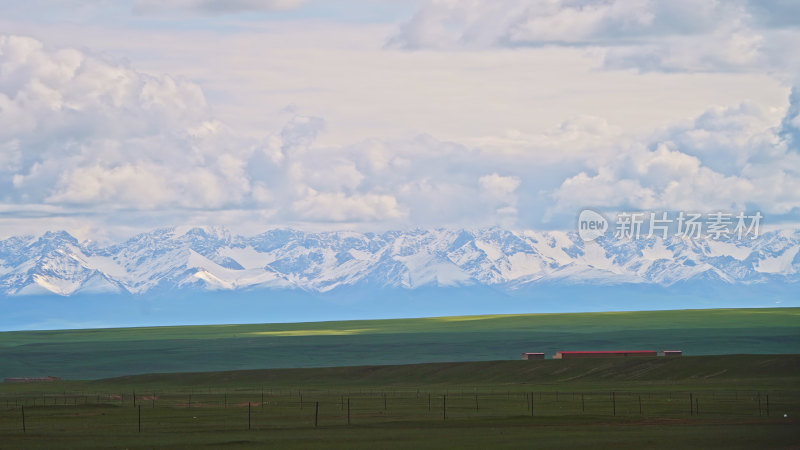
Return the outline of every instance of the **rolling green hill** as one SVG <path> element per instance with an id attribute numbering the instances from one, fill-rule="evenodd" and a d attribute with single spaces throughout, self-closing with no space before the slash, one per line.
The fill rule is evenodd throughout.
<path id="1" fill-rule="evenodd" d="M 687 355 L 800 353 L 800 308 L 771 308 L 591 313 L 476 316 L 275 324 L 230 325 L 8 332 L 0 333 L 0 377 L 53 375 L 68 379 L 92 379 L 146 373 L 423 363 L 428 362 L 507 360 L 517 359 L 522 351 L 545 351 L 549 358 L 556 350 L 607 349 L 680 349 Z"/>

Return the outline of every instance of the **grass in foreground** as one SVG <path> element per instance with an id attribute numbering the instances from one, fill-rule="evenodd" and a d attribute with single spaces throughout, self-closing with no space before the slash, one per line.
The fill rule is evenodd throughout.
<path id="1" fill-rule="evenodd" d="M 156 374 L 91 381 L 78 381 L 33 385 L 0 385 L 0 446 L 4 448 L 212 448 L 232 446 L 247 448 L 270 446 L 281 448 L 530 448 L 794 448 L 800 445 L 800 386 L 800 355 L 742 355 L 701 357 L 483 362 L 250 371 L 182 374 Z M 26 433 L 21 430 L 22 404 L 26 415 Z M 137 431 L 140 407 L 142 432 Z"/>

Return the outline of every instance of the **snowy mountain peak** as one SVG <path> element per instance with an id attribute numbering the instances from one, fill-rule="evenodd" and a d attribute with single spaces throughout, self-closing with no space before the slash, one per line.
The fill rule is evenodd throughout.
<path id="1" fill-rule="evenodd" d="M 50 232 L 38 237 L 13 237 L 0 241 L 0 294 L 5 295 L 44 294 L 70 295 L 86 292 L 114 292 L 140 294 L 162 289 L 230 290 L 276 288 L 322 292 L 359 285 L 413 289 L 425 286 L 493 286 L 507 290 L 543 282 L 616 284 L 621 283 L 648 283 L 666 285 L 688 281 L 701 281 L 748 284 L 775 281 L 794 283 L 800 281 L 800 231 L 780 231 L 745 240 L 690 240 L 678 237 L 622 240 L 602 238 L 586 243 L 573 232 L 528 230 L 520 232 L 497 228 L 470 230 L 433 229 L 376 233 L 336 232 L 313 233 L 290 229 L 275 229 L 250 237 L 238 236 L 221 227 L 161 228 L 135 236 L 120 244 L 101 246 L 89 241 L 82 243 L 65 231 Z"/>

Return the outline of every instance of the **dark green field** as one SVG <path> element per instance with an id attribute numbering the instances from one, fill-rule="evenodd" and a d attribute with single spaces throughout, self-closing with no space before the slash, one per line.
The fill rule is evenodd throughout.
<path id="1" fill-rule="evenodd" d="M 546 448 L 798 448 L 800 444 L 800 355 L 736 355 L 715 356 L 449 363 L 147 375 L 88 381 L 0 385 L 0 448 L 264 448 Z M 21 424 L 24 405 L 25 431 Z"/>
<path id="2" fill-rule="evenodd" d="M 308 367 L 348 366 L 371 364 L 403 364 L 429 362 L 507 360 L 519 359 L 520 352 L 533 351 L 546 352 L 549 358 L 556 350 L 651 349 L 678 349 L 689 355 L 800 353 L 800 308 L 775 308 L 771 309 L 740 309 L 478 316 L 413 319 L 272 324 L 7 332 L 0 333 L 0 378 L 53 375 L 68 379 L 91 379 L 145 373 Z"/>

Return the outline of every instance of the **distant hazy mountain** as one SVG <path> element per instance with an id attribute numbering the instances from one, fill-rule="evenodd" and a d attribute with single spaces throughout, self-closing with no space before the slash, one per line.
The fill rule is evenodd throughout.
<path id="1" fill-rule="evenodd" d="M 754 239 L 716 241 L 709 239 L 656 238 L 620 241 L 608 237 L 585 243 L 573 232 L 510 231 L 503 229 L 453 230 L 441 229 L 385 232 L 381 234 L 346 232 L 313 233 L 281 228 L 250 237 L 233 235 L 225 229 L 208 227 L 185 230 L 161 229 L 139 235 L 121 244 L 102 246 L 80 241 L 63 231 L 36 236 L 14 237 L 0 241 L 0 294 L 6 296 L 105 293 L 141 294 L 168 291 L 224 291 L 272 289 L 317 293 L 360 288 L 386 288 L 412 290 L 425 287 L 484 287 L 510 292 L 542 284 L 613 285 L 625 284 L 669 286 L 679 283 L 709 282 L 716 285 L 791 284 L 800 281 L 800 231 L 769 232 Z"/>

